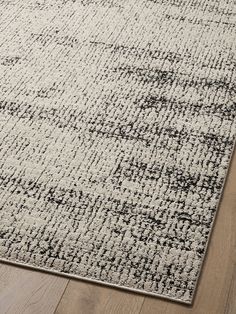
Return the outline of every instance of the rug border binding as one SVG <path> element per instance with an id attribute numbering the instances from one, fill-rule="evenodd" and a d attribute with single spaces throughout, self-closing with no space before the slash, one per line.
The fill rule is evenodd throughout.
<path id="1" fill-rule="evenodd" d="M 226 181 L 228 177 L 229 171 L 235 151 L 236 143 L 236 138 L 235 138 L 228 164 L 226 171 L 224 180 L 220 194 L 220 196 L 216 206 L 216 211 L 213 218 L 207 242 L 206 241 L 205 250 L 201 262 L 198 275 L 194 287 L 194 292 L 192 297 L 190 301 L 185 301 L 181 299 L 171 297 L 143 290 L 128 287 L 110 283 L 95 279 L 88 278 L 77 275 L 68 274 L 63 272 L 60 272 L 55 270 L 42 267 L 34 266 L 24 263 L 8 260 L 0 257 L 0 262 L 6 264 L 19 266 L 28 269 L 35 270 L 54 275 L 57 275 L 64 278 L 74 279 L 97 284 L 104 286 L 110 287 L 125 291 L 139 293 L 137 294 L 143 295 L 160 298 L 161 299 L 174 302 L 178 302 L 184 305 L 192 306 L 194 302 L 198 288 L 203 269 L 205 262 L 204 262 L 207 255 L 208 251 L 209 244 L 212 236 L 215 223 L 221 202 L 223 197 Z"/>
<path id="2" fill-rule="evenodd" d="M 125 290 L 129 292 L 134 292 L 143 295 L 165 299 L 169 301 L 173 301 L 182 303 L 186 305 L 192 305 L 191 301 L 186 301 L 176 298 L 169 297 L 164 295 L 156 294 L 158 293 L 149 292 L 139 289 L 131 288 L 124 286 L 119 285 L 95 279 L 88 278 L 77 275 L 74 275 L 68 274 L 64 272 L 60 272 L 56 270 L 51 270 L 47 268 L 42 267 L 34 266 L 24 263 L 11 261 L 0 257 L 0 262 L 6 264 L 19 266 L 26 269 L 35 270 L 49 274 L 56 275 L 65 278 L 81 280 L 82 281 L 92 283 L 99 284 L 102 286 L 106 286 L 114 288 L 121 290 Z"/>

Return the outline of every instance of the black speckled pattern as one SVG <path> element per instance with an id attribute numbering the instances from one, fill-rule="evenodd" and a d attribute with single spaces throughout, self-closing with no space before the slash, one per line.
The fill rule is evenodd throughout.
<path id="1" fill-rule="evenodd" d="M 43 268 L 177 300 L 191 303 L 233 148 L 236 131 L 236 46 L 236 9 L 233 0 L 36 0 L 0 0 L 0 259 Z"/>

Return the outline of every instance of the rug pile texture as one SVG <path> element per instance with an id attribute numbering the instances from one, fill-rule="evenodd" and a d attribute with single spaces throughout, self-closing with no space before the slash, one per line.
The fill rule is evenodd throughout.
<path id="1" fill-rule="evenodd" d="M 0 0 L 0 260 L 31 266 L 128 289 L 188 303 L 192 301 L 233 148 L 236 131 L 235 122 L 236 61 L 235 50 L 236 10 L 233 0 L 25 0 Z"/>

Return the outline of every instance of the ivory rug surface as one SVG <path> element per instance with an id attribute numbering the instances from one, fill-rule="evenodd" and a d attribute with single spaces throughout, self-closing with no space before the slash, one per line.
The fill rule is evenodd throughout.
<path id="1" fill-rule="evenodd" d="M 171 299 L 191 303 L 193 297 L 234 144 L 236 107 L 235 98 L 236 81 L 235 34 L 236 12 L 233 0 L 62 0 L 0 0 L 0 260 L 37 267 Z"/>

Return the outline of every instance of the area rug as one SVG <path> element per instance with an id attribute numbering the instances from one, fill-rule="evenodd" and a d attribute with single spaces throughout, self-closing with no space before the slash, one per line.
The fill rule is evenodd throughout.
<path id="1" fill-rule="evenodd" d="M 236 132 L 235 119 L 236 110 L 235 95 L 236 85 L 235 62 L 235 7 L 232 0 L 170 0 L 0 0 L 0 254 L 1 260 L 101 283 L 134 291 L 188 303 L 192 302 L 196 286 L 233 149 Z"/>

